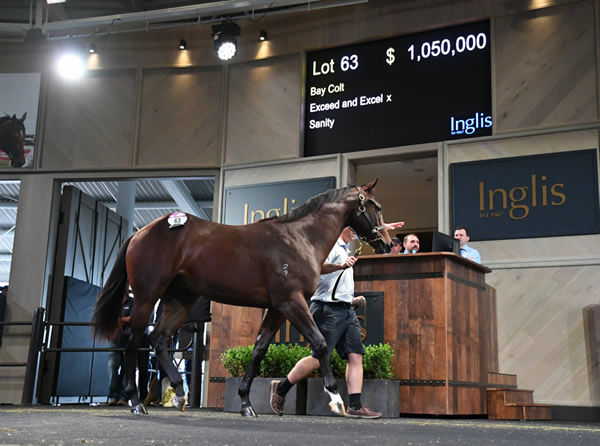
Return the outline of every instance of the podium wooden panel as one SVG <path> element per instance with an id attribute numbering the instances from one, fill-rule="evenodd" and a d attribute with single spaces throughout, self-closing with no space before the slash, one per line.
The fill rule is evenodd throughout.
<path id="1" fill-rule="evenodd" d="M 262 319 L 262 310 L 258 308 L 233 306 L 212 302 L 212 318 L 209 342 L 207 346 L 209 359 L 207 371 L 209 378 L 206 388 L 206 407 L 223 408 L 225 399 L 225 377 L 229 376 L 222 364 L 220 358 L 221 354 L 230 347 L 243 346 L 254 344 Z"/>
<path id="2" fill-rule="evenodd" d="M 400 412 L 408 414 L 456 415 L 482 415 L 487 413 L 486 404 L 487 373 L 490 368 L 490 347 L 495 344 L 492 338 L 494 325 L 490 295 L 485 283 L 485 274 L 489 269 L 451 253 L 420 253 L 407 255 L 363 256 L 355 265 L 355 292 L 384 292 L 384 341 L 390 344 L 395 351 L 394 370 L 400 382 Z"/>

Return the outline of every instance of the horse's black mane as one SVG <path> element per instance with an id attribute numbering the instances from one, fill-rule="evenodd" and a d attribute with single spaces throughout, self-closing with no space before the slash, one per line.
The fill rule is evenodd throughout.
<path id="1" fill-rule="evenodd" d="M 284 215 L 276 218 L 279 223 L 286 223 L 296 221 L 305 216 L 313 213 L 320 209 L 323 204 L 328 202 L 339 201 L 342 199 L 353 186 L 344 188 L 329 190 L 311 198 L 303 204 L 293 209 Z"/>

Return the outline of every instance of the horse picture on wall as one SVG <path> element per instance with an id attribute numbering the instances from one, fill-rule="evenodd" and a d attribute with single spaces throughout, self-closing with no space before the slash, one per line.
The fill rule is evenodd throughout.
<path id="1" fill-rule="evenodd" d="M 33 168 L 41 81 L 41 72 L 21 72 L 19 73 L 0 73 L 0 170 L 14 168 L 24 169 Z"/>
<path id="2" fill-rule="evenodd" d="M 25 140 L 26 134 L 24 122 L 28 113 L 24 113 L 21 118 L 17 118 L 15 114 L 11 116 L 6 116 L 0 117 L 0 150 L 5 153 L 10 161 L 10 167 L 22 167 L 26 164 L 25 153 Z"/>

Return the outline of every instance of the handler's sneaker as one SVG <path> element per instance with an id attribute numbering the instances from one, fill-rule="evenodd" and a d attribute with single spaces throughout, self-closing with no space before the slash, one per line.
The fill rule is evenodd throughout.
<path id="1" fill-rule="evenodd" d="M 353 418 L 375 419 L 381 417 L 382 413 L 374 411 L 369 408 L 363 404 L 360 409 L 353 409 L 349 407 L 347 410 L 346 417 Z"/>
<path id="2" fill-rule="evenodd" d="M 284 409 L 285 397 L 280 396 L 277 392 L 280 382 L 279 380 L 272 380 L 270 387 L 270 405 L 272 409 L 277 415 L 282 416 L 284 413 Z"/>

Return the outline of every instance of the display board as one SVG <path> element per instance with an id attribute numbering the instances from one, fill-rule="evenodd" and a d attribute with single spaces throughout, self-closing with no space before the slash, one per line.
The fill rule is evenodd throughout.
<path id="1" fill-rule="evenodd" d="M 492 135 L 491 91 L 490 26 L 488 21 L 484 21 L 410 35 L 309 52 L 306 57 L 304 103 L 304 156 L 312 156 L 488 135 Z"/>

